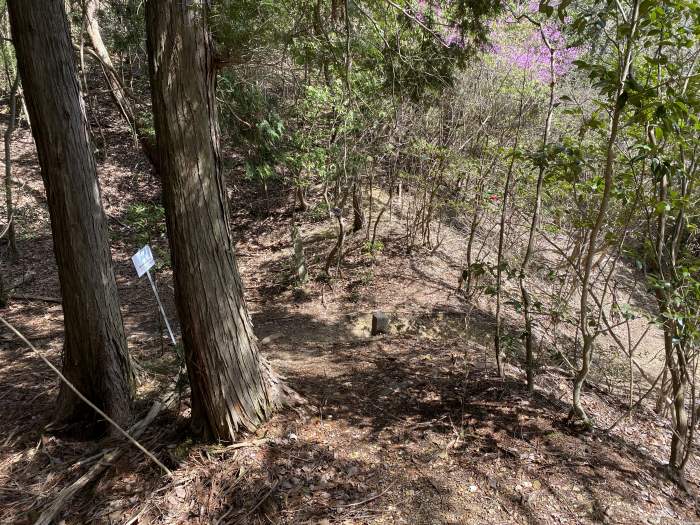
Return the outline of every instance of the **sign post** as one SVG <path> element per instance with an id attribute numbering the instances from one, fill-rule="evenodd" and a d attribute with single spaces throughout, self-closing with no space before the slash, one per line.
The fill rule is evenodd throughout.
<path id="1" fill-rule="evenodd" d="M 176 341 L 166 315 L 154 282 L 149 270 L 155 265 L 155 263 L 153 255 L 149 245 L 145 245 L 131 258 L 139 278 L 146 274 L 147 276 L 153 291 L 173 345 L 174 347 L 176 345 Z"/>

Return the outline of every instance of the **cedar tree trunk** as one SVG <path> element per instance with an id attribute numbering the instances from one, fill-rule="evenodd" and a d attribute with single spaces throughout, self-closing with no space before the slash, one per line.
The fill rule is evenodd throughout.
<path id="1" fill-rule="evenodd" d="M 251 430 L 264 421 L 283 403 L 285 388 L 259 353 L 245 301 L 230 231 L 227 201 L 219 154 L 219 132 L 216 102 L 216 76 L 212 39 L 207 22 L 210 4 L 204 0 L 148 0 L 146 7 L 147 37 L 159 168 L 162 177 L 167 226 L 175 279 L 176 300 L 181 326 L 192 399 L 192 429 L 206 439 L 234 440 L 240 428 Z"/>
<path id="2" fill-rule="evenodd" d="M 127 424 L 131 416 L 132 376 L 108 240 L 108 227 L 102 204 L 83 103 L 79 88 L 63 0 L 10 0 L 8 6 L 19 71 L 26 98 L 47 197 L 62 296 L 65 331 L 63 373 L 80 391 L 119 423 Z M 62 383 L 58 399 L 57 420 L 90 418 L 93 412 Z"/>

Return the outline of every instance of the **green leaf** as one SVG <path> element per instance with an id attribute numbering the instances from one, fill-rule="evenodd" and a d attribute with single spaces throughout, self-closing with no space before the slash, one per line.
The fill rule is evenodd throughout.
<path id="1" fill-rule="evenodd" d="M 663 201 L 660 202 L 655 205 L 655 211 L 657 215 L 661 215 L 665 213 L 668 213 L 671 209 L 670 203 Z"/>

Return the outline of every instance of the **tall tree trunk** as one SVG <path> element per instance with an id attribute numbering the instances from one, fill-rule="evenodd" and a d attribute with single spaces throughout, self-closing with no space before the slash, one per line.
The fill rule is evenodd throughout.
<path id="1" fill-rule="evenodd" d="M 673 427 L 669 465 L 673 473 L 682 479 L 687 450 L 690 444 L 688 438 L 688 415 L 686 409 L 686 397 L 688 372 L 685 365 L 685 357 L 680 344 L 674 341 L 674 336 L 676 332 L 674 320 L 667 320 L 664 324 L 664 337 L 666 358 L 668 363 L 672 387 L 673 401 L 671 408 Z"/>
<path id="2" fill-rule="evenodd" d="M 88 127 L 77 79 L 64 4 L 61 0 L 9 0 L 8 6 L 19 71 L 25 93 L 47 197 L 62 296 L 65 330 L 63 373 L 79 390 L 119 423 L 127 423 L 131 417 L 132 376 L 108 242 L 108 227 L 101 200 L 95 162 L 90 148 Z M 93 413 L 62 383 L 56 416 L 60 420 L 89 417 Z"/>
<path id="3" fill-rule="evenodd" d="M 502 317 L 501 313 L 502 293 L 502 271 L 504 266 L 503 257 L 505 236 L 506 216 L 509 194 L 510 196 L 516 155 L 519 146 L 523 120 L 524 96 L 524 76 L 521 88 L 517 125 L 513 148 L 504 186 L 501 205 L 501 211 L 499 225 L 499 236 L 497 253 L 496 280 L 496 300 L 494 346 L 496 361 L 497 373 L 499 377 L 504 378 L 502 339 Z"/>
<path id="4" fill-rule="evenodd" d="M 178 1 L 164 0 L 148 0 L 146 7 L 147 34 L 154 117 L 168 231 L 176 288 L 176 302 L 181 324 L 192 399 L 192 427 L 205 439 L 233 440 L 240 429 L 252 429 L 264 421 L 288 399 L 289 392 L 260 354 L 245 301 L 231 236 L 224 181 L 221 170 L 219 148 L 219 131 L 216 102 L 216 73 L 214 62 L 212 37 L 207 26 L 210 3 L 205 0 Z"/>
<path id="5" fill-rule="evenodd" d="M 119 78 L 118 74 L 113 65 L 111 58 L 102 38 L 98 18 L 98 0 L 83 0 L 83 11 L 85 30 L 89 38 L 96 57 L 101 65 L 112 95 L 120 111 L 130 126 L 133 126 L 135 122 L 135 117 L 131 102 L 128 98 Z"/>

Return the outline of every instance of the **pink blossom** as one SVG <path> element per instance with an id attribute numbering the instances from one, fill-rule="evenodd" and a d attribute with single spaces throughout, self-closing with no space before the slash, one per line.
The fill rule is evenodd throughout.
<path id="1" fill-rule="evenodd" d="M 537 27 L 521 41 L 514 41 L 502 29 L 509 23 L 501 21 L 492 27 L 492 35 L 493 43 L 488 51 L 503 61 L 530 73 L 534 78 L 543 83 L 548 84 L 552 81 L 552 69 L 557 78 L 565 76 L 572 68 L 573 62 L 577 59 L 581 52 L 580 48 L 568 46 L 565 36 L 557 25 L 552 22 L 546 22 L 541 31 Z M 553 68 L 550 68 L 550 59 L 553 52 Z M 544 38 L 549 42 L 552 52 L 546 44 Z"/>

